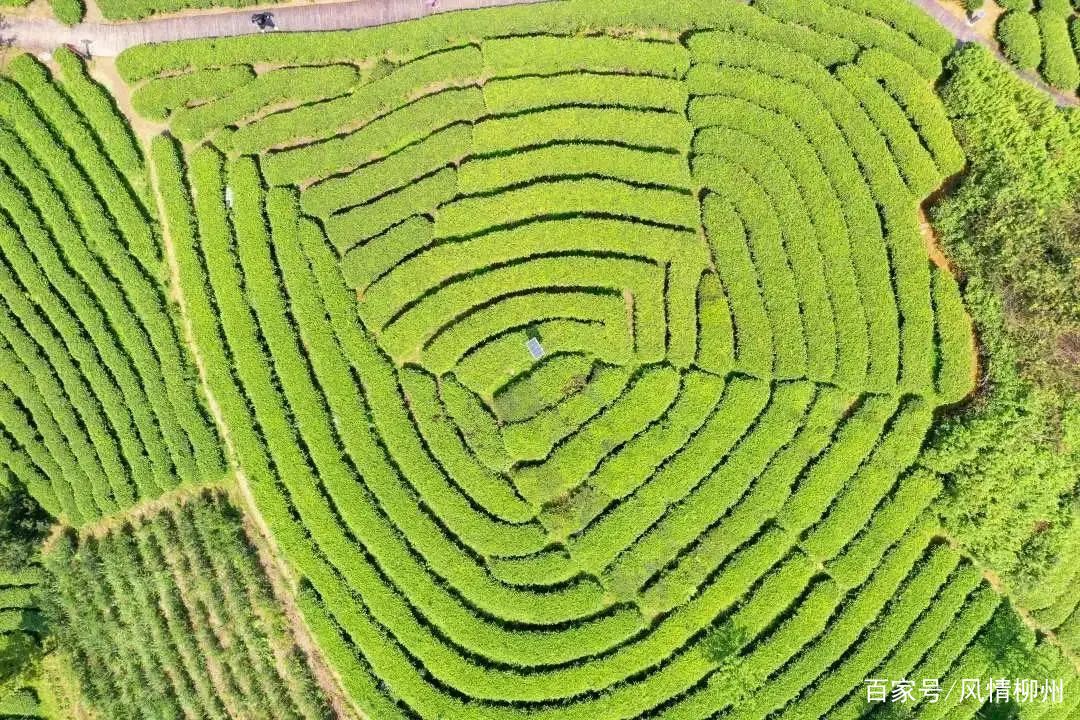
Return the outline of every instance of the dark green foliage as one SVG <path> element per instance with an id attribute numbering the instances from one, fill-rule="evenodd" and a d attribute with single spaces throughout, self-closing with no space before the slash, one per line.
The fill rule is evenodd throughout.
<path id="1" fill-rule="evenodd" d="M 21 484 L 13 482 L 0 489 L 0 568 L 17 569 L 28 565 L 37 553 L 37 548 L 46 535 L 51 524 L 49 516 L 31 496 Z"/>
<path id="2" fill-rule="evenodd" d="M 1073 573 L 1068 551 L 1078 535 L 1076 497 L 1080 465 L 1080 358 L 1076 353 L 1076 338 L 1080 337 L 1080 305 L 1076 221 L 1080 190 L 1080 135 L 1072 117 L 1055 109 L 1048 99 L 1016 79 L 981 49 L 966 49 L 952 61 L 952 76 L 942 92 L 972 165 L 958 188 L 932 214 L 947 251 L 967 277 L 963 295 L 975 318 L 984 353 L 984 387 L 973 406 L 946 421 L 937 430 L 924 463 L 944 476 L 946 493 L 942 508 L 947 525 L 964 544 L 1001 574 L 1027 607 L 1044 608 L 1066 590 Z"/>
<path id="3" fill-rule="evenodd" d="M 749 635 L 745 629 L 729 619 L 713 629 L 707 635 L 703 645 L 703 650 L 708 658 L 719 665 L 732 663 L 736 654 L 750 639 Z"/>

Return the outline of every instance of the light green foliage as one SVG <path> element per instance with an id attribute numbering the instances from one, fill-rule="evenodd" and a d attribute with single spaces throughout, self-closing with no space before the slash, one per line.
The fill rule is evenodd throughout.
<path id="1" fill-rule="evenodd" d="M 213 100 L 247 84 L 255 77 L 253 69 L 248 65 L 231 65 L 220 68 L 199 69 L 193 72 L 152 79 L 141 85 L 133 91 L 131 99 L 133 106 L 142 116 L 163 122 L 172 111 L 190 104 L 197 104 Z"/>
<path id="2" fill-rule="evenodd" d="M 50 7 L 56 19 L 60 22 L 66 25 L 74 25 L 82 21 L 85 11 L 85 5 L 83 0 L 49 0 Z"/>
<path id="3" fill-rule="evenodd" d="M 5 364 L 6 387 L 0 396 L 17 463 L 7 463 L 49 511 L 77 526 L 184 483 L 217 482 L 223 473 L 222 452 L 194 390 L 193 371 L 179 344 L 179 334 L 159 280 L 160 250 L 144 200 L 126 180 L 136 178 L 138 157 L 89 79 L 65 60 L 72 90 L 54 80 L 34 59 L 23 55 L 12 62 L 0 88 L 5 96 L 0 133 L 5 165 L 0 170 L 0 205 L 5 210 L 0 232 L 4 261 L 0 274 L 5 304 L 0 319 L 0 358 Z M 131 175 L 123 175 L 106 149 L 120 147 L 117 159 Z"/>
<path id="4" fill-rule="evenodd" d="M 134 48 L 117 60 L 142 112 L 168 129 L 152 145 L 152 168 L 185 324 L 251 499 L 295 578 L 305 623 L 349 698 L 371 718 L 585 720 L 616 718 L 859 718 L 862 681 L 887 667 L 895 673 L 985 671 L 997 597 L 940 536 L 938 512 L 953 520 L 956 460 L 941 446 L 922 452 L 933 423 L 969 396 L 976 376 L 972 326 L 963 301 L 973 289 L 931 263 L 917 209 L 969 161 L 935 89 L 953 37 L 903 0 L 760 0 L 754 3 L 567 0 L 434 16 L 355 32 L 267 34 Z M 51 508 L 91 516 L 130 457 L 134 496 L 172 476 L 173 442 L 189 435 L 190 422 L 169 423 L 170 385 L 143 369 L 167 346 L 146 285 L 124 265 L 125 244 L 89 227 L 92 219 L 116 220 L 117 236 L 139 238 L 123 207 L 138 207 L 140 193 L 105 197 L 110 177 L 80 146 L 67 153 L 86 181 L 58 180 L 64 196 L 30 193 L 51 220 L 72 204 L 71 235 L 90 229 L 87 249 L 50 259 L 47 240 L 10 194 L 18 226 L 0 235 L 0 286 L 12 309 L 0 313 L 0 458 Z M 159 687 L 165 714 L 226 716 L 237 691 L 217 692 L 215 674 L 185 673 Z M 42 172 L 20 154 L 18 137 L 47 138 L 11 92 L 14 135 L 0 118 L 1 176 L 62 176 L 59 152 Z M 30 97 L 61 134 L 82 138 L 108 123 L 59 123 L 60 100 L 38 87 Z M 150 630 L 149 652 L 131 644 L 119 670 L 134 678 L 169 653 Z M 1076 608 L 1058 597 L 1036 609 L 1068 638 L 1077 635 Z M 91 301 L 115 277 L 123 281 L 98 316 Z M 129 250 L 151 269 L 153 232 Z M 199 656 L 199 633 L 177 653 L 179 668 Z M 66 276 L 70 307 L 46 291 Z M 38 82 L 29 67 L 14 67 L 19 85 Z M 82 325 L 93 330 L 90 354 L 80 345 Z M 46 359 L 78 347 L 77 362 Z"/>

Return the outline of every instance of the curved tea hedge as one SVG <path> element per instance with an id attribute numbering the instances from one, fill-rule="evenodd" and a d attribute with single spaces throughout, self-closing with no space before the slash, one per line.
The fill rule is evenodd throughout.
<path id="1" fill-rule="evenodd" d="M 29 56 L 14 58 L 0 82 L 0 289 L 4 301 L 0 306 L 0 430 L 4 449 L 0 461 L 29 488 L 47 510 L 69 524 L 79 525 L 116 512 L 185 482 L 217 482 L 224 474 L 222 451 L 194 387 L 192 366 L 179 344 L 180 334 L 163 284 L 164 268 L 158 229 L 147 201 L 146 169 L 138 146 L 109 96 L 89 77 L 77 56 L 65 50 L 56 55 L 62 81 Z"/>
<path id="2" fill-rule="evenodd" d="M 169 127 L 147 147 L 151 193 L 140 148 L 76 57 L 62 56 L 60 81 L 31 58 L 17 58 L 0 84 L 0 459 L 53 512 L 75 525 L 116 513 L 182 483 L 221 480 L 225 463 L 180 338 L 189 341 L 235 460 L 278 549 L 296 573 L 304 619 L 349 696 L 369 717 L 479 720 L 659 718 L 862 718 L 866 677 L 976 677 L 998 667 L 981 638 L 1001 598 L 940 534 L 934 505 L 943 481 L 917 461 L 936 414 L 971 394 L 976 373 L 971 323 L 949 270 L 932 263 L 919 224 L 918 205 L 966 163 L 934 88 L 953 38 L 903 0 L 570 1 L 448 15 L 356 32 L 251 36 L 133 48 L 116 61 L 138 112 Z M 89 672 L 83 689 L 113 717 L 144 680 L 167 715 L 233 717 L 246 690 L 197 671 L 198 656 L 225 663 L 268 662 L 254 647 L 224 661 L 196 619 L 190 638 L 173 627 L 192 608 L 249 620 L 235 587 L 179 605 L 166 575 L 228 577 L 206 543 L 179 536 L 189 569 L 169 555 L 172 538 L 143 526 L 60 546 L 54 558 L 67 611 L 101 634 L 115 629 L 126 652 L 115 674 Z M 261 666 L 266 699 L 286 717 L 319 715 L 280 696 L 307 685 Z M 976 712 L 957 696 L 915 713 L 960 719 Z M 90 669 L 102 667 L 104 644 L 71 632 Z M 79 606 L 81 581 L 99 579 L 91 605 Z M 1062 603 L 1057 620 L 1070 633 L 1077 610 Z M 181 326 L 164 283 L 166 270 L 184 313 Z"/>
<path id="3" fill-rule="evenodd" d="M 373 718 L 674 718 L 859 717 L 864 677 L 986 669 L 989 661 L 975 638 L 999 603 L 977 571 L 937 538 L 932 505 L 942 483 L 915 463 L 936 409 L 963 400 L 975 383 L 971 327 L 952 275 L 928 261 L 916 206 L 966 162 L 932 87 L 953 39 L 907 3 L 851 0 L 656 3 L 573 1 L 484 11 L 365 31 L 189 42 L 127 51 L 117 63 L 146 113 L 169 122 L 173 133 L 155 139 L 152 155 L 194 338 L 246 476 L 279 547 L 305 579 L 300 598 L 309 625 L 355 701 Z M 280 96 L 274 77 L 293 71 L 313 80 Z M 712 650 L 717 633 L 739 638 L 723 658 Z M 208 96 L 185 105 L 184 85 Z"/>

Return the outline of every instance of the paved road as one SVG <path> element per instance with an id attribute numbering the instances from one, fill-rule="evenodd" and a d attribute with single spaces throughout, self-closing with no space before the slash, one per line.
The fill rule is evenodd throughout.
<path id="1" fill-rule="evenodd" d="M 232 12 L 197 13 L 181 16 L 120 23 L 83 23 L 70 28 L 50 19 L 23 19 L 8 17 L 8 27 L 1 32 L 6 37 L 14 36 L 16 46 L 35 51 L 50 50 L 68 43 L 83 48 L 88 39 L 92 55 L 115 56 L 128 47 L 148 43 L 197 38 L 240 35 L 258 32 L 250 21 L 251 9 Z M 352 29 L 385 24 L 418 18 L 432 13 L 483 7 L 543 1 L 539 0 L 438 0 L 434 12 L 424 0 L 353 0 L 346 2 L 337 2 L 272 8 L 279 29 L 294 31 Z"/>

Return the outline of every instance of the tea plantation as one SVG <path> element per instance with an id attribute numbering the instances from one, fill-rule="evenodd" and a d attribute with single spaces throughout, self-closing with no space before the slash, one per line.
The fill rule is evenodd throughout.
<path id="1" fill-rule="evenodd" d="M 349 706 L 370 718 L 485 720 L 976 718 L 985 700 L 944 691 L 962 679 L 1020 675 L 1006 651 L 1046 659 L 1037 676 L 1065 678 L 1064 702 L 1023 707 L 1023 718 L 1080 718 L 1076 650 L 1026 627 L 994 576 L 942 527 L 937 508 L 948 483 L 920 457 L 936 422 L 964 407 L 980 379 L 976 336 L 955 275 L 920 224 L 920 205 L 966 168 L 965 154 L 937 90 L 956 44 L 948 32 L 905 0 L 685 0 L 565 0 L 451 14 L 360 31 L 237 37 L 132 47 L 115 64 L 131 95 L 113 100 L 74 53 L 61 51 L 50 68 L 24 54 L 10 63 L 0 84 L 0 461 L 60 523 L 43 556 L 60 647 L 69 653 L 83 697 L 105 717 L 323 717 Z M 285 583 L 321 658 L 295 649 L 244 528 L 285 566 Z M 942 698 L 881 707 L 867 703 L 865 679 L 939 678 Z M 346 700 L 329 706 L 327 676 Z M 191 486 L 221 491 L 185 501 Z M 328 666 L 315 681 L 304 660 Z"/>

